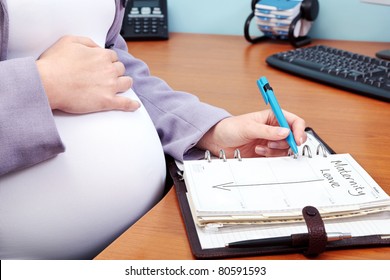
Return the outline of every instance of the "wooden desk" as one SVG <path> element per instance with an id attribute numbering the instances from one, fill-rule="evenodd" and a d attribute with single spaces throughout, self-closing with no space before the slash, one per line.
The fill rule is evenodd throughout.
<path id="1" fill-rule="evenodd" d="M 171 34 L 169 41 L 151 42 L 129 42 L 128 46 L 131 53 L 147 62 L 153 75 L 163 78 L 175 89 L 190 92 L 198 96 L 201 100 L 226 109 L 233 114 L 241 114 L 266 108 L 255 82 L 260 76 L 265 75 L 272 84 L 284 109 L 296 113 L 305 119 L 308 126 L 313 127 L 326 142 L 338 153 L 350 153 L 364 167 L 386 192 L 390 194 L 390 104 L 297 77 L 274 69 L 266 65 L 265 58 L 273 53 L 293 48 L 288 43 L 274 42 L 270 41 L 254 45 L 248 44 L 242 36 L 199 35 L 189 34 Z M 96 257 L 96 259 L 193 259 L 190 249 L 175 193 L 173 188 L 161 202 Z M 323 253 L 318 259 L 390 259 L 390 247 L 383 248 L 331 251 Z M 314 44 L 324 44 L 373 56 L 377 50 L 390 48 L 390 43 L 353 42 L 316 40 Z M 301 253 L 288 255 L 266 256 L 257 257 L 252 259 L 306 259 Z"/>

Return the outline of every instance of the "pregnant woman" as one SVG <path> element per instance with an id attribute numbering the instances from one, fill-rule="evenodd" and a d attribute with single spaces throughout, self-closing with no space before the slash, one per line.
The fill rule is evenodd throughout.
<path id="1" fill-rule="evenodd" d="M 126 43 L 119 34 L 124 10 L 124 1 L 118 0 L 0 0 L 0 259 L 91 259 L 151 208 L 163 195 L 166 171 L 164 153 L 178 160 L 199 158 L 205 148 L 216 154 L 223 148 L 231 157 L 233 149 L 241 147 L 243 156 L 275 156 L 287 154 L 288 148 L 285 139 L 291 130 L 279 127 L 271 111 L 255 112 L 240 116 L 232 116 L 224 110 L 201 102 L 194 95 L 173 90 L 161 79 L 151 76 L 147 65 L 128 53 Z M 286 116 L 298 145 L 306 140 L 304 120 L 286 111 Z"/>

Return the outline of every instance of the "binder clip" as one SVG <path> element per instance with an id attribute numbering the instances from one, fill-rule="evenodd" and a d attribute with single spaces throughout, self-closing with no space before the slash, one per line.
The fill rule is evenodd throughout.
<path id="1" fill-rule="evenodd" d="M 246 40 L 251 43 L 257 43 L 269 39 L 287 40 L 295 47 L 300 47 L 311 43 L 311 38 L 307 34 L 311 27 L 311 25 L 317 17 L 319 12 L 319 4 L 318 0 L 305 0 L 299 1 L 295 0 L 252 0 L 251 9 L 252 7 L 252 12 L 248 17 L 244 26 L 244 35 Z M 257 26 L 263 34 L 263 36 L 252 38 L 249 31 L 251 20 L 256 17 Z"/>

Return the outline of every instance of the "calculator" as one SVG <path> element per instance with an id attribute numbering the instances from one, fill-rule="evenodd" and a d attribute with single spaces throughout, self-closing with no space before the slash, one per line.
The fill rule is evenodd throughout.
<path id="1" fill-rule="evenodd" d="M 129 0 L 125 9 L 125 13 L 122 25 L 121 34 L 126 40 L 164 40 L 169 38 L 167 11 L 167 0 Z"/>

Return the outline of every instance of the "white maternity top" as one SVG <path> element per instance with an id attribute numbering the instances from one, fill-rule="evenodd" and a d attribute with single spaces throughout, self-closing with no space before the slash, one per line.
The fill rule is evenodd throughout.
<path id="1" fill-rule="evenodd" d="M 152 122 L 143 105 L 136 112 L 113 111 L 81 115 L 74 115 L 57 112 L 53 114 L 60 135 L 66 147 L 66 152 L 50 160 L 27 169 L 4 176 L 0 180 L 0 259 L 75 259 L 92 258 L 154 205 L 162 196 L 165 179 L 165 162 L 161 144 Z M 8 4 L 10 24 L 8 59 L 31 56 L 36 58 L 62 36 L 73 35 L 90 37 L 103 48 L 107 33 L 113 22 L 115 14 L 115 0 L 9 0 Z M 139 100 L 134 92 L 130 90 L 123 95 Z"/>

